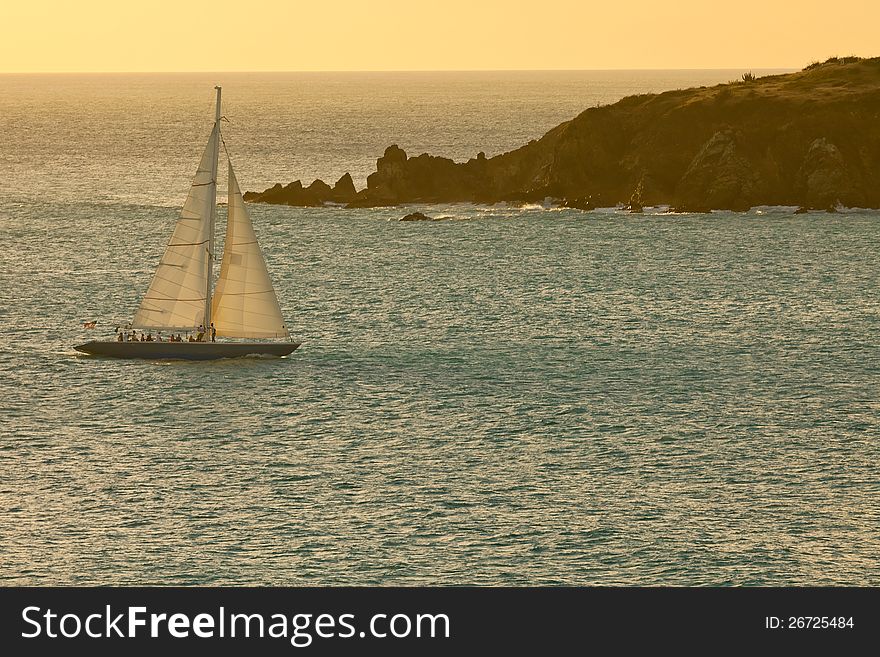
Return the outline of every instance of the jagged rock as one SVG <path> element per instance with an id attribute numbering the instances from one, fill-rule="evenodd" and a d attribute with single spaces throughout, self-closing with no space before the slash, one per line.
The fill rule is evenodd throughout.
<path id="1" fill-rule="evenodd" d="M 279 190 L 277 184 L 262 196 L 261 200 L 272 203 L 296 206 L 304 206 L 311 207 L 320 206 L 322 203 L 319 197 L 314 192 L 309 189 L 304 189 L 300 180 L 297 180 L 290 183 Z"/>
<path id="2" fill-rule="evenodd" d="M 437 221 L 438 219 L 430 217 L 420 212 L 413 212 L 402 217 L 399 221 Z"/>
<path id="3" fill-rule="evenodd" d="M 380 197 L 374 190 L 371 194 L 368 189 L 362 189 L 351 201 L 346 204 L 346 208 L 366 208 L 390 206 L 397 205 L 397 201 L 392 197 Z"/>
<path id="4" fill-rule="evenodd" d="M 593 211 L 596 207 L 590 198 L 581 197 L 574 199 L 567 199 L 563 201 L 562 206 L 564 207 L 578 209 L 585 211 Z"/>
<path id="5" fill-rule="evenodd" d="M 643 181 L 640 181 L 630 198 L 628 208 L 630 213 L 643 213 L 643 208 L 642 199 Z"/>
<path id="6" fill-rule="evenodd" d="M 279 183 L 277 183 L 270 188 L 261 192 L 256 192 L 246 191 L 243 195 L 243 200 L 247 202 L 272 202 L 270 201 L 264 200 L 268 198 L 275 198 L 281 191 L 284 187 Z"/>
<path id="7" fill-rule="evenodd" d="M 332 188 L 321 180 L 317 179 L 305 190 L 322 201 L 328 199 L 329 199 L 333 192 Z"/>
<path id="8" fill-rule="evenodd" d="M 840 202 L 846 205 L 860 205 L 863 199 L 853 183 L 853 176 L 849 171 L 841 151 L 825 137 L 814 139 L 810 145 L 799 174 L 806 203 L 812 207 L 831 207 Z"/>
<path id="9" fill-rule="evenodd" d="M 357 192 L 350 174 L 346 172 L 334 185 L 330 199 L 335 202 L 344 203 L 351 202 L 355 197 Z"/>
<path id="10" fill-rule="evenodd" d="M 397 166 L 404 164 L 408 160 L 407 153 L 396 144 L 394 144 L 387 147 L 382 157 L 377 159 L 377 171 L 381 172 L 383 168 Z"/>
<path id="11" fill-rule="evenodd" d="M 597 206 L 592 197 L 588 196 L 589 197 L 580 197 L 572 199 L 565 199 L 561 202 L 562 207 L 578 209 L 585 211 L 593 211 Z"/>
<path id="12" fill-rule="evenodd" d="M 385 205 L 393 205 L 399 203 L 402 189 L 405 185 L 404 174 L 404 166 L 408 158 L 405 152 L 395 144 L 387 147 L 382 157 L 377 159 L 377 171 L 367 177 L 367 190 L 371 199 Z"/>
<path id="13" fill-rule="evenodd" d="M 451 159 L 423 154 L 410 158 L 396 144 L 386 148 L 384 155 L 377 160 L 377 170 L 367 178 L 367 189 L 359 194 L 349 205 L 353 207 L 363 207 L 420 202 L 448 202 L 489 200 L 485 193 L 487 160 L 478 156 L 463 164 L 457 164 Z"/>
<path id="14" fill-rule="evenodd" d="M 704 145 L 694 158 L 679 183 L 677 192 L 678 202 L 683 206 L 696 205 L 713 208 L 721 208 L 745 211 L 755 204 L 755 189 L 754 168 L 746 158 L 741 155 L 737 147 L 737 137 L 733 130 L 727 129 L 715 133 Z"/>
<path id="15" fill-rule="evenodd" d="M 301 181 L 295 181 L 285 186 L 277 184 L 261 193 L 247 192 L 244 196 L 244 201 L 290 205 L 294 206 L 313 207 L 320 206 L 327 202 L 347 203 L 355 198 L 356 192 L 350 175 L 346 174 L 339 179 L 333 188 L 318 178 L 307 187 L 303 188 Z"/>
<path id="16" fill-rule="evenodd" d="M 698 213 L 703 214 L 710 213 L 713 209 L 707 205 L 694 204 L 690 205 L 678 205 L 671 208 L 670 211 L 674 213 Z"/>

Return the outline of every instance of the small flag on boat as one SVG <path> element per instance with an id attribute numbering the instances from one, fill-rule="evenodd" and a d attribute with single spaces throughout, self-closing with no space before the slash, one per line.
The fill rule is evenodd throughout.
<path id="1" fill-rule="evenodd" d="M 93 329 L 96 327 L 97 321 L 95 320 L 93 321 L 85 322 L 83 325 L 84 328 L 89 329 Z"/>

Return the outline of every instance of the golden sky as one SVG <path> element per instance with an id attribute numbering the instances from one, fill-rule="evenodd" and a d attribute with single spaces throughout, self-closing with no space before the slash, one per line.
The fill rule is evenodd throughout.
<path id="1" fill-rule="evenodd" d="M 735 2 L 622 0 L 595 2 L 584 0 L 221 0 L 210 2 L 183 0 L 0 0 L 0 72 L 402 70 L 711 68 L 800 68 L 812 61 L 835 55 L 879 55 L 880 0 L 739 0 Z"/>

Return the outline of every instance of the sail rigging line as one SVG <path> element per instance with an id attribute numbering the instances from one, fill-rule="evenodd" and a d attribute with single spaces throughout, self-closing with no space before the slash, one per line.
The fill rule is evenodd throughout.
<path id="1" fill-rule="evenodd" d="M 223 135 L 222 130 L 218 130 L 219 135 L 222 146 L 227 158 L 227 160 L 231 165 L 231 157 Z M 222 120 L 226 120 L 227 123 L 230 123 L 228 119 L 227 120 L 225 116 L 220 118 Z"/>
<path id="2" fill-rule="evenodd" d="M 196 246 L 207 243 L 207 240 L 204 240 L 200 242 L 187 243 L 183 243 L 169 244 L 168 247 L 175 247 L 192 246 Z"/>

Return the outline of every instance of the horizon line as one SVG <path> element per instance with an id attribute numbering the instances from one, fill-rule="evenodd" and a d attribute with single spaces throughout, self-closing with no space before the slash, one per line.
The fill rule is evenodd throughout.
<path id="1" fill-rule="evenodd" d="M 327 73 L 500 73 L 514 72 L 519 73 L 531 72 L 538 73 L 569 72 L 633 72 L 656 71 L 722 71 L 746 69 L 761 71 L 774 70 L 802 70 L 804 67 L 780 66 L 745 66 L 694 67 L 656 67 L 634 68 L 553 68 L 455 69 L 350 69 L 254 70 L 102 70 L 81 70 L 17 71 L 0 71 L 0 75 L 142 75 L 175 74 L 187 75 L 194 74 L 232 74 Z"/>

